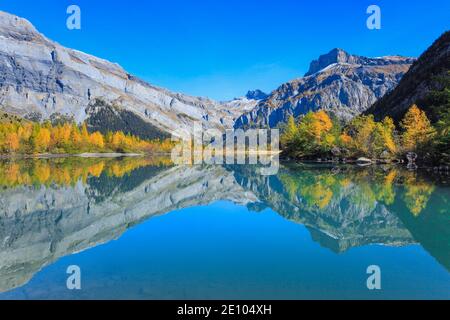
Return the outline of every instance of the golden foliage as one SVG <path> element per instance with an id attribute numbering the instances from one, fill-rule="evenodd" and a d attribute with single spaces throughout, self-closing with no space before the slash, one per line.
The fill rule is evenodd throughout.
<path id="1" fill-rule="evenodd" d="M 430 122 L 424 111 L 420 110 L 417 105 L 414 104 L 408 111 L 405 116 L 401 123 L 401 126 L 404 131 L 402 138 L 403 148 L 407 151 L 414 151 L 430 142 L 436 134 L 436 130 L 432 127 Z"/>
<path id="2" fill-rule="evenodd" d="M 409 110 L 401 123 L 402 133 L 401 140 L 397 138 L 396 126 L 391 118 L 387 117 L 381 122 L 377 122 L 372 115 L 364 115 L 353 118 L 342 130 L 339 123 L 333 121 L 325 111 L 309 112 L 296 124 L 294 118 L 290 117 L 281 137 L 281 143 L 285 153 L 299 158 L 318 157 L 324 155 L 330 157 L 334 147 L 344 148 L 346 157 L 393 158 L 400 152 L 415 151 L 432 145 L 433 139 L 437 134 L 425 113 L 414 104 Z M 445 136 L 446 130 L 441 130 Z"/>
<path id="3" fill-rule="evenodd" d="M 345 198 L 362 208 L 373 210 L 378 202 L 389 206 L 401 199 L 411 214 L 418 217 L 426 207 L 435 189 L 434 184 L 422 178 L 418 178 L 418 173 L 393 168 L 389 171 L 377 170 L 362 170 L 346 172 L 342 172 L 335 174 L 325 171 L 316 172 L 310 171 L 282 172 L 279 177 L 285 193 L 292 203 L 302 206 L 306 204 L 306 208 L 326 209 L 335 201 L 340 201 Z"/>
<path id="4" fill-rule="evenodd" d="M 69 158 L 47 159 L 28 159 L 14 162 L 6 161 L 0 161 L 0 186 L 9 188 L 20 186 L 45 185 L 68 186 L 76 184 L 79 181 L 86 183 L 89 177 L 100 177 L 103 173 L 110 177 L 122 177 L 131 172 L 139 168 L 147 166 L 171 166 L 170 160 L 165 158 L 131 157 L 133 158 L 115 159 L 87 158 Z"/>
<path id="5" fill-rule="evenodd" d="M 387 117 L 381 122 L 376 122 L 373 116 L 363 116 L 355 117 L 347 126 L 342 129 L 338 121 L 333 121 L 325 111 L 322 110 L 317 112 L 310 112 L 301 119 L 297 126 L 292 118 L 290 118 L 281 137 L 282 146 L 286 154 L 290 154 L 296 157 L 305 158 L 325 155 L 331 157 L 334 148 L 345 149 L 345 157 L 358 157 L 363 156 L 376 158 L 379 157 L 392 157 L 397 153 L 398 149 L 395 138 L 395 132 L 396 128 L 392 119 Z"/>
<path id="6" fill-rule="evenodd" d="M 314 137 L 318 140 L 320 140 L 324 133 L 327 133 L 332 129 L 333 125 L 331 120 L 327 113 L 322 110 L 317 112 L 313 113 L 312 117 L 313 121 L 311 123 L 311 131 Z"/>
<path id="7" fill-rule="evenodd" d="M 403 198 L 407 207 L 414 216 L 419 216 L 421 212 L 425 209 L 431 196 L 435 189 L 434 185 L 422 179 L 418 179 L 414 172 L 410 172 L 406 175 L 405 184 L 405 193 Z"/>
<path id="8" fill-rule="evenodd" d="M 172 142 L 168 139 L 163 141 L 147 141 L 131 135 L 127 135 L 120 131 L 104 135 L 99 132 L 89 133 L 86 124 L 82 124 L 81 128 L 74 124 L 67 123 L 62 125 L 53 126 L 48 123 L 44 124 L 14 121 L 0 123 L 0 154 L 45 154 L 49 153 L 54 154 L 66 154 L 106 152 L 118 152 L 123 153 L 132 152 L 136 153 L 159 152 L 169 152 L 173 146 Z"/>

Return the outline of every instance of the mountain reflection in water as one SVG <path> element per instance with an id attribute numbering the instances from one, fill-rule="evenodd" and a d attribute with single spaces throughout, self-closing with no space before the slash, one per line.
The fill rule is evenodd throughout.
<path id="1" fill-rule="evenodd" d="M 390 166 L 364 168 L 345 166 L 283 164 L 276 176 L 259 176 L 256 166 L 173 166 L 169 159 L 160 157 L 148 158 L 98 159 L 71 158 L 0 161 L 0 292 L 7 292 L 25 285 L 43 268 L 66 256 L 118 239 L 130 228 L 154 216 L 166 214 L 182 208 L 205 206 L 221 200 L 229 201 L 257 212 L 270 208 L 285 219 L 306 226 L 314 241 L 336 253 L 343 253 L 354 247 L 381 244 L 394 247 L 419 244 L 450 272 L 450 224 L 448 176 L 434 176 L 429 172 L 413 172 Z"/>

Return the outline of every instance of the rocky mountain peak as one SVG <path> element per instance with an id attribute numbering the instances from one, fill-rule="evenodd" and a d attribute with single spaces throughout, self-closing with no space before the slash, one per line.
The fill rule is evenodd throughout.
<path id="1" fill-rule="evenodd" d="M 411 65 L 416 59 L 414 58 L 398 56 L 398 55 L 379 57 L 374 58 L 355 55 L 350 54 L 343 50 L 338 48 L 335 48 L 328 53 L 320 56 L 317 60 L 313 60 L 310 65 L 309 71 L 305 75 L 305 77 L 312 75 L 334 64 L 346 64 L 364 66 L 387 66 L 391 65 L 395 66 L 402 65 Z"/>
<path id="2" fill-rule="evenodd" d="M 353 63 L 357 62 L 358 58 L 359 57 L 348 54 L 346 51 L 338 48 L 334 48 L 328 53 L 320 56 L 317 60 L 313 60 L 310 65 L 309 71 L 304 76 L 308 76 L 313 74 L 333 64 L 338 63 Z"/>
<path id="3" fill-rule="evenodd" d="M 268 97 L 268 95 L 262 91 L 258 89 L 254 90 L 252 90 L 248 91 L 245 97 L 250 100 L 262 100 Z"/>
<path id="4" fill-rule="evenodd" d="M 341 49 L 337 48 L 311 62 L 310 69 L 303 78 L 295 79 L 282 85 L 271 93 L 267 98 L 259 101 L 254 109 L 238 118 L 235 123 L 235 128 L 267 127 L 275 127 L 280 123 L 284 123 L 291 115 L 298 117 L 310 111 L 325 110 L 343 121 L 348 121 L 366 110 L 379 99 L 396 87 L 400 80 L 414 62 L 414 58 L 395 56 L 387 56 L 374 58 L 352 55 Z"/>
<path id="5" fill-rule="evenodd" d="M 64 47 L 42 35 L 29 21 L 8 13 L 0 11 L 0 111 L 37 121 L 63 118 L 72 120 L 78 123 L 87 122 L 89 128 L 101 131 L 124 129 L 121 124 L 131 124 L 129 133 L 137 135 L 145 131 L 144 139 L 162 132 L 166 134 L 183 132 L 190 132 L 194 121 L 199 122 L 206 128 L 231 129 L 236 118 L 249 108 L 253 108 L 257 100 L 241 100 L 234 103 L 220 103 L 212 100 L 177 93 L 151 85 L 131 75 L 117 64 L 79 51 Z M 97 104 L 100 99 L 103 103 Z"/>
<path id="6" fill-rule="evenodd" d="M 12 38 L 16 40 L 25 41 L 32 41 L 43 37 L 28 20 L 19 17 L 0 10 L 0 36 L 8 38 Z"/>
<path id="7" fill-rule="evenodd" d="M 131 124 L 130 129 L 140 129 L 126 133 L 138 134 L 143 131 L 168 134 L 183 131 L 189 132 L 193 121 L 201 122 L 204 128 L 226 129 L 254 124 L 275 126 L 291 115 L 299 116 L 311 110 L 325 109 L 345 120 L 365 111 L 382 96 L 393 89 L 415 60 L 396 56 L 369 58 L 349 54 L 341 49 L 334 49 L 312 62 L 307 77 L 285 83 L 268 95 L 260 90 L 249 91 L 245 97 L 226 102 L 221 102 L 175 93 L 149 84 L 129 74 L 117 64 L 60 45 L 41 34 L 25 19 L 0 11 L 0 110 L 33 120 L 45 120 L 55 118 L 72 119 L 78 123 L 87 122 L 89 127 L 98 130 L 110 130 L 125 122 Z M 99 99 L 104 102 L 100 106 L 93 103 Z M 108 121 L 98 121 L 106 116 Z"/>

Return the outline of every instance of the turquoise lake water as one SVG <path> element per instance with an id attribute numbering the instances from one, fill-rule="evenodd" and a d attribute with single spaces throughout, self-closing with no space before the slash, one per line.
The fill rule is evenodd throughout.
<path id="1" fill-rule="evenodd" d="M 59 159 L 1 163 L 0 196 L 0 299 L 336 299 L 450 299 L 450 192 L 448 177 L 427 172 L 411 172 L 392 167 L 363 168 L 284 164 L 275 176 L 261 176 L 253 166 L 172 166 L 165 161 L 136 159 L 70 161 Z M 66 285 L 67 267 L 77 265 L 81 271 L 81 290 L 69 290 Z M 379 266 L 381 271 L 381 290 L 369 290 L 366 283 L 369 276 L 366 271 L 370 265 Z"/>

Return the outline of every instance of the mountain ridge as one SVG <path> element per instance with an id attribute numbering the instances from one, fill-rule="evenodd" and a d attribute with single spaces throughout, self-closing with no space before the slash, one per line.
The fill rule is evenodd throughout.
<path id="1" fill-rule="evenodd" d="M 386 65 L 400 63 L 409 64 L 410 61 L 404 59 L 415 59 L 411 57 L 404 57 L 397 55 L 390 55 L 381 57 L 377 57 L 373 58 L 350 54 L 344 50 L 340 48 L 334 48 L 329 53 L 319 56 L 318 60 L 313 60 L 310 64 L 309 71 L 305 75 L 305 77 L 309 76 L 321 71 L 326 68 L 334 64 L 348 64 L 371 65 Z"/>
<path id="2" fill-rule="evenodd" d="M 173 92 L 150 84 L 130 74 L 119 65 L 77 50 L 66 48 L 42 35 L 28 20 L 0 11 L 0 84 L 0 107 L 2 111 L 10 113 L 35 120 L 44 120 L 56 115 L 71 119 L 78 123 L 89 121 L 92 104 L 99 99 L 116 107 L 118 113 L 125 111 L 130 112 L 148 125 L 147 131 L 158 130 L 166 133 L 189 132 L 194 122 L 201 122 L 205 128 L 232 128 L 234 121 L 247 106 L 242 100 L 239 104 L 217 102 L 211 99 L 191 96 Z M 251 108 L 255 101 L 248 101 Z"/>
<path id="3" fill-rule="evenodd" d="M 426 112 L 433 122 L 438 121 L 438 115 L 431 109 L 433 102 L 429 97 L 432 90 L 442 90 L 442 86 L 439 82 L 438 78 L 443 77 L 449 77 L 450 63 L 450 31 L 446 31 L 424 52 L 405 75 L 395 89 L 375 103 L 371 108 L 366 111 L 367 114 L 373 114 L 378 121 L 387 116 L 392 116 L 397 122 L 401 120 L 412 104 L 418 104 L 420 108 Z"/>
<path id="4" fill-rule="evenodd" d="M 123 125 L 128 133 L 147 138 L 160 138 L 175 134 L 190 133 L 194 122 L 200 122 L 204 128 L 225 129 L 269 126 L 274 127 L 283 122 L 291 115 L 297 117 L 309 111 L 324 109 L 346 121 L 366 111 L 370 106 L 396 86 L 415 59 L 397 56 L 370 58 L 349 54 L 341 49 L 335 49 L 311 62 L 307 76 L 283 84 L 269 94 L 257 90 L 249 91 L 245 96 L 226 102 L 219 102 L 206 98 L 189 96 L 152 85 L 130 74 L 118 64 L 75 50 L 64 47 L 41 34 L 28 20 L 0 11 L 0 97 L 0 110 L 34 120 L 59 119 L 71 119 L 78 123 L 87 122 L 89 130 L 107 131 Z M 106 114 L 106 121 L 99 121 L 99 117 Z M 98 101 L 104 101 L 99 106 Z"/>
<path id="5" fill-rule="evenodd" d="M 281 123 L 285 123 L 290 116 L 298 117 L 310 111 L 326 110 L 341 120 L 347 121 L 369 109 L 377 100 L 395 88 L 403 76 L 415 60 L 414 58 L 395 56 L 389 56 L 378 58 L 370 58 L 348 54 L 341 49 L 333 49 L 327 54 L 321 56 L 312 62 L 310 68 L 305 77 L 298 78 L 283 84 L 271 93 L 267 98 L 260 101 L 254 109 L 245 113 L 235 121 L 235 128 L 268 127 L 276 127 Z"/>

